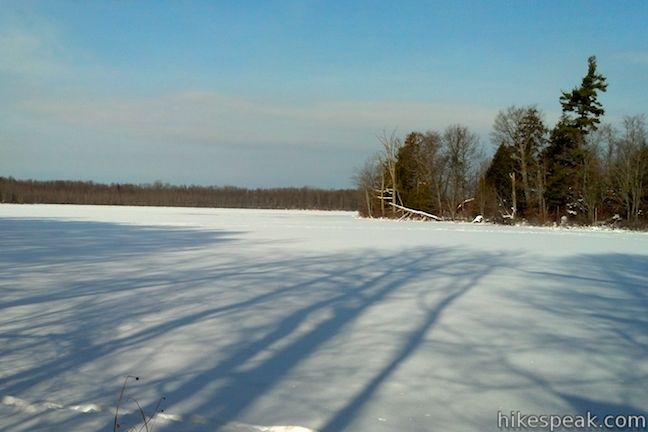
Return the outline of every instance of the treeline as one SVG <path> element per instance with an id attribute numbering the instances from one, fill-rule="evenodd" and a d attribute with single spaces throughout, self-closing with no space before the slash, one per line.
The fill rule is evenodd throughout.
<path id="1" fill-rule="evenodd" d="M 5 203 L 36 204 L 74 204 L 107 205 L 190 207 L 285 209 L 357 210 L 357 190 L 351 189 L 327 190 L 307 187 L 294 188 L 249 189 L 229 186 L 221 187 L 186 186 L 174 186 L 157 182 L 149 185 L 119 184 L 103 184 L 91 182 L 71 181 L 48 181 L 18 180 L 11 178 L 0 177 L 0 202 Z"/>
<path id="2" fill-rule="evenodd" d="M 411 132 L 402 139 L 385 133 L 378 138 L 383 150 L 356 172 L 355 181 L 361 193 L 360 213 L 366 216 L 383 217 L 426 217 L 435 219 L 466 220 L 481 217 L 492 221 L 506 223 L 522 220 L 535 223 L 611 224 L 638 227 L 648 225 L 648 136 L 645 115 L 625 116 L 620 125 L 600 124 L 605 111 L 598 99 L 599 93 L 607 90 L 606 78 L 597 71 L 596 57 L 589 57 L 587 73 L 578 87 L 561 95 L 562 116 L 554 127 L 547 127 L 542 114 L 535 106 L 513 106 L 499 112 L 494 121 L 490 138 L 495 151 L 492 158 L 485 161 L 480 151 L 478 136 L 462 125 L 453 125 L 443 131 Z"/>

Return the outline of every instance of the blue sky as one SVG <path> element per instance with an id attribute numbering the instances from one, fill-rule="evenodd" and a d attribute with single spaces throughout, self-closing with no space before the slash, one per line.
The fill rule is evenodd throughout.
<path id="1" fill-rule="evenodd" d="M 411 130 L 441 129 L 460 122 L 479 134 L 488 154 L 488 133 L 497 112 L 511 105 L 537 104 L 550 125 L 560 115 L 559 93 L 580 84 L 589 55 L 597 55 L 600 71 L 608 77 L 609 91 L 601 97 L 608 122 L 617 123 L 622 116 L 648 112 L 648 1 L 398 1 L 24 1 L 0 1 L 0 175 L 22 178 L 87 180 L 144 183 L 158 180 L 177 184 L 350 187 L 353 170 L 378 149 L 376 134 L 396 129 L 401 136 Z"/>

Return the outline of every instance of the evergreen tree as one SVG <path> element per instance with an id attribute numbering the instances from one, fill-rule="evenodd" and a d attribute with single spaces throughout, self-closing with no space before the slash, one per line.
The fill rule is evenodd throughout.
<path id="1" fill-rule="evenodd" d="M 596 71 L 597 66 L 596 57 L 592 56 L 588 58 L 588 71 L 586 75 L 582 80 L 581 86 L 569 92 L 563 92 L 560 101 L 562 108 L 564 114 L 574 113 L 578 116 L 572 120 L 572 125 L 584 135 L 591 131 L 596 130 L 600 121 L 599 117 L 603 116 L 605 111 L 597 98 L 599 91 L 604 93 L 607 89 L 606 77 Z"/>
<path id="2" fill-rule="evenodd" d="M 399 150 L 397 157 L 396 172 L 399 183 L 399 190 L 403 204 L 407 207 L 428 212 L 441 213 L 442 209 L 442 188 L 444 165 L 444 161 L 441 155 L 442 139 L 438 133 L 430 131 L 424 134 L 419 132 L 412 132 L 406 136 L 403 145 Z"/>
<path id="3" fill-rule="evenodd" d="M 514 172 L 516 163 L 513 157 L 513 147 L 500 143 L 485 174 L 485 179 L 488 186 L 494 190 L 500 208 L 504 207 L 507 213 L 512 205 L 512 181 L 510 174 Z"/>
<path id="4" fill-rule="evenodd" d="M 513 173 L 517 174 L 520 181 L 519 186 L 522 192 L 518 201 L 518 209 L 528 215 L 528 209 L 541 207 L 539 200 L 534 191 L 538 190 L 541 182 L 538 176 L 539 171 L 538 166 L 540 153 L 545 144 L 547 131 L 542 120 L 542 115 L 535 106 L 521 107 L 512 106 L 506 110 L 500 111 L 496 117 L 491 134 L 491 140 L 499 147 L 504 146 L 509 147 L 511 157 L 514 162 L 513 169 L 506 174 L 507 178 L 509 174 Z"/>
<path id="5" fill-rule="evenodd" d="M 514 169 L 515 162 L 513 158 L 512 151 L 510 147 L 501 144 L 494 155 L 490 165 L 486 172 L 486 179 L 489 184 L 494 187 L 499 196 L 506 198 L 511 195 L 511 183 L 509 175 Z"/>
<path id="6" fill-rule="evenodd" d="M 554 209 L 565 208 L 566 204 L 575 200 L 573 177 L 578 168 L 577 153 L 578 145 L 581 135 L 579 131 L 573 127 L 569 119 L 563 116 L 552 131 L 550 136 L 549 145 L 546 149 L 544 155 L 548 163 L 546 188 L 545 191 L 545 198 L 547 206 Z"/>
<path id="7" fill-rule="evenodd" d="M 591 179 L 587 172 L 586 162 L 591 160 L 593 154 L 586 144 L 586 136 L 590 133 L 596 131 L 604 110 L 597 97 L 599 92 L 605 92 L 607 88 L 606 78 L 597 71 L 596 56 L 591 56 L 588 60 L 588 71 L 580 86 L 569 92 L 562 92 L 560 99 L 563 115 L 551 134 L 549 145 L 545 151 L 544 156 L 547 163 L 547 177 L 545 193 L 545 198 L 547 206 L 555 211 L 557 216 L 559 210 L 580 211 L 588 211 L 587 206 L 583 206 L 585 189 L 591 187 Z"/>
<path id="8" fill-rule="evenodd" d="M 406 136 L 403 146 L 398 151 L 396 166 L 396 172 L 399 183 L 399 189 L 403 203 L 407 207 L 418 209 L 425 209 L 429 206 L 431 197 L 429 191 L 426 186 L 423 174 L 421 153 L 423 140 L 423 135 L 418 132 L 412 132 Z"/>

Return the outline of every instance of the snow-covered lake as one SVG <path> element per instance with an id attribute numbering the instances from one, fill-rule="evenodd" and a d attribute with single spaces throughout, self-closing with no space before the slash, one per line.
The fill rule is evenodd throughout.
<path id="1" fill-rule="evenodd" d="M 163 395 L 165 414 L 154 421 L 154 431 L 336 431 L 497 431 L 497 412 L 520 411 L 527 414 L 648 414 L 648 235 L 639 233 L 357 219 L 353 213 L 172 208 L 0 205 L 0 431 L 113 431 L 114 408 L 125 376 L 138 375 L 126 391 L 149 412 Z M 137 419 L 131 400 L 123 400 L 122 430 Z M 251 425 L 305 428 L 264 428 Z"/>

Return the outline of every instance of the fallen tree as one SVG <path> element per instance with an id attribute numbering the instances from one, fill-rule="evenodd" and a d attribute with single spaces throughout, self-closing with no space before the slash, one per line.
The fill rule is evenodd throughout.
<path id="1" fill-rule="evenodd" d="M 410 208 L 390 202 L 389 205 L 402 212 L 403 212 L 403 216 L 399 219 L 409 219 L 413 218 L 426 219 L 431 219 L 437 221 L 442 221 L 443 219 L 435 215 L 423 211 Z"/>

